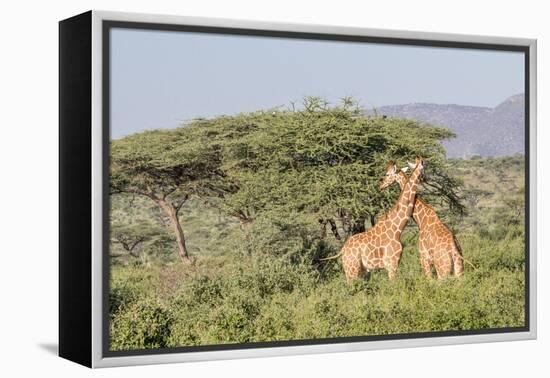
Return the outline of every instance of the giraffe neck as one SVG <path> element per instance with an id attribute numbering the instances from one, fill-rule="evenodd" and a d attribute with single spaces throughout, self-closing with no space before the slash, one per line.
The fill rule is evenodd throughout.
<path id="1" fill-rule="evenodd" d="M 430 219 L 438 219 L 436 214 L 434 210 L 420 199 L 416 198 L 414 204 L 412 216 L 414 220 L 417 224 L 420 229 L 426 228 L 430 223 Z M 403 190 L 408 179 L 406 175 L 401 170 L 398 175 L 397 181 L 402 191 Z"/>
<path id="2" fill-rule="evenodd" d="M 421 174 L 421 170 L 416 167 L 411 174 L 404 186 L 402 190 L 398 201 L 395 206 L 395 210 L 393 214 L 395 218 L 391 221 L 396 222 L 397 227 L 400 232 L 403 230 L 412 214 L 414 207 L 415 199 L 417 188 L 417 184 Z"/>

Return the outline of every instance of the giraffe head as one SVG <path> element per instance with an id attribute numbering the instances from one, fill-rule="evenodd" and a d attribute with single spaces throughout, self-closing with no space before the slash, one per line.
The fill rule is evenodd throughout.
<path id="1" fill-rule="evenodd" d="M 408 163 L 409 168 L 411 169 L 412 173 L 414 173 L 415 169 L 417 169 L 419 174 L 419 178 L 421 178 L 423 177 L 424 167 L 424 162 L 422 158 L 418 156 L 417 156 L 414 164 L 409 162 Z"/>
<path id="2" fill-rule="evenodd" d="M 380 184 L 380 191 L 391 185 L 395 182 L 399 182 L 400 176 L 405 173 L 408 169 L 408 167 L 403 168 L 399 171 L 394 161 L 390 161 L 386 167 L 386 172 Z"/>

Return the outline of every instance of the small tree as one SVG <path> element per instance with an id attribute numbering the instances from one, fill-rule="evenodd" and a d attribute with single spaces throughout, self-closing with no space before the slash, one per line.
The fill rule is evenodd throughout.
<path id="1" fill-rule="evenodd" d="M 110 186 L 112 194 L 121 193 L 129 193 L 146 197 L 158 205 L 168 217 L 175 236 L 180 258 L 184 263 L 189 261 L 189 255 L 186 245 L 185 234 L 179 219 L 179 213 L 182 207 L 191 196 L 208 196 L 221 195 L 223 188 L 223 175 L 219 168 L 221 160 L 218 148 L 204 139 L 205 135 L 196 127 L 189 126 L 171 130 L 155 130 L 129 136 L 111 143 Z"/>
<path id="2" fill-rule="evenodd" d="M 139 257 L 139 247 L 154 237 L 154 230 L 143 224 L 135 225 L 112 224 L 110 229 L 111 241 L 118 244 L 131 256 L 137 258 Z"/>

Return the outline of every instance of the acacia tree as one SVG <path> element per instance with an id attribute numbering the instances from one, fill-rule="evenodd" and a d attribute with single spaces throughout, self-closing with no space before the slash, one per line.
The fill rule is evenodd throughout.
<path id="1" fill-rule="evenodd" d="M 111 237 L 112 241 L 121 245 L 123 249 L 127 252 L 133 257 L 140 257 L 136 251 L 138 246 L 151 238 L 143 233 L 143 230 L 139 230 L 137 233 L 135 229 L 126 229 L 122 226 L 116 226 L 111 228 Z"/>
<path id="2" fill-rule="evenodd" d="M 218 146 L 203 139 L 205 135 L 197 127 L 190 126 L 169 130 L 157 130 L 131 135 L 111 143 L 110 186 L 112 194 L 121 193 L 129 193 L 146 197 L 158 205 L 168 217 L 175 236 L 180 258 L 184 263 L 189 262 L 189 255 L 186 245 L 185 234 L 179 219 L 179 214 L 182 207 L 191 196 L 218 196 L 223 194 L 223 183 L 224 177 L 220 169 L 221 160 Z"/>
<path id="3" fill-rule="evenodd" d="M 135 258 L 139 258 L 139 251 L 141 246 L 154 238 L 157 234 L 156 230 L 149 225 L 144 223 L 140 223 L 136 224 L 112 224 L 110 231 L 111 237 L 111 241 L 120 245 L 124 251 L 125 251 L 131 256 Z"/>

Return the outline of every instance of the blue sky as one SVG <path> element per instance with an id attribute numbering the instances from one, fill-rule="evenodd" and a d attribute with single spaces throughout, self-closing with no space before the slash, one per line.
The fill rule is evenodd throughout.
<path id="1" fill-rule="evenodd" d="M 126 135 L 148 129 L 173 128 L 190 119 L 264 109 L 299 101 L 305 96 L 322 96 L 330 102 L 337 102 L 342 96 L 354 96 L 365 108 L 416 102 L 447 103 L 493 107 L 508 97 L 524 91 L 523 53 L 476 50 L 292 39 L 124 29 L 111 29 L 111 137 L 116 139 Z"/>

